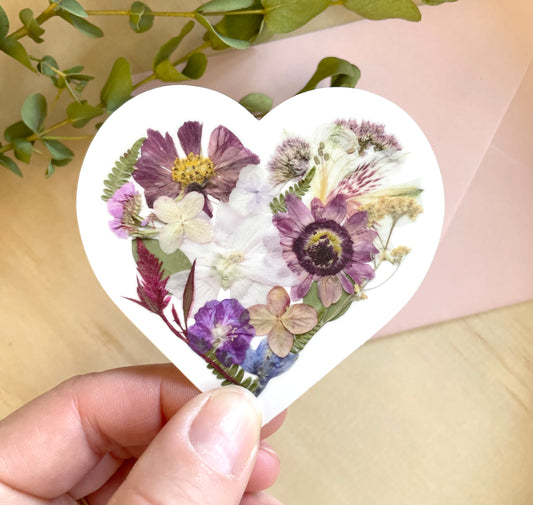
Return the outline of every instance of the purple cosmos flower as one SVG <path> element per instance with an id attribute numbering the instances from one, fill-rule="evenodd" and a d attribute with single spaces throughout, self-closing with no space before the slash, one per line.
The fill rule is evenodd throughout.
<path id="1" fill-rule="evenodd" d="M 348 218 L 346 200 L 341 194 L 324 206 L 318 198 L 314 198 L 311 203 L 311 210 L 293 194 L 288 194 L 286 198 L 287 213 L 278 213 L 272 218 L 279 231 L 283 257 L 288 266 L 298 277 L 298 284 L 291 289 L 291 297 L 299 299 L 307 294 L 313 281 L 318 281 L 318 291 L 321 302 L 327 307 L 339 300 L 343 290 L 350 294 L 354 294 L 354 283 L 360 284 L 363 279 L 372 279 L 375 274 L 371 266 L 367 264 L 379 250 L 372 243 L 378 233 L 366 227 L 367 213 L 363 211 L 354 214 Z"/>
<path id="2" fill-rule="evenodd" d="M 251 340 L 255 335 L 255 330 L 249 322 L 250 318 L 247 310 L 235 299 L 227 299 L 222 301 L 212 300 L 206 303 L 194 316 L 196 323 L 188 329 L 189 346 L 197 353 L 204 354 L 214 347 L 216 348 L 216 357 L 223 365 L 242 364 Z"/>
<path id="3" fill-rule="evenodd" d="M 180 144 L 185 154 L 184 158 L 179 157 L 174 141 L 168 132 L 164 136 L 159 132 L 148 128 L 147 137 L 142 146 L 141 154 L 132 177 L 144 188 L 147 205 L 151 208 L 155 200 L 160 196 L 175 198 L 184 190 L 185 192 L 196 191 L 204 194 L 206 198 L 205 211 L 211 214 L 207 195 L 224 202 L 228 201 L 231 191 L 235 188 L 241 169 L 248 165 L 260 163 L 258 156 L 245 148 L 236 135 L 223 126 L 219 126 L 212 131 L 207 150 L 207 158 L 203 155 L 201 146 L 202 134 L 202 124 L 195 121 L 188 121 L 181 126 L 177 133 Z"/>
<path id="4" fill-rule="evenodd" d="M 141 195 L 136 189 L 134 183 L 130 182 L 125 184 L 116 191 L 108 202 L 107 208 L 109 213 L 114 217 L 109 223 L 110 229 L 120 238 L 126 238 L 130 235 L 134 235 L 137 230 L 138 226 L 142 224 L 139 214 L 141 207 Z"/>
<path id="5" fill-rule="evenodd" d="M 271 351 L 268 344 L 267 339 L 263 339 L 256 350 L 250 347 L 247 352 L 245 359 L 241 366 L 246 371 L 255 375 L 259 378 L 258 388 L 253 392 L 257 396 L 262 392 L 270 380 L 288 370 L 294 363 L 299 355 L 290 353 L 285 358 L 280 358 Z"/>

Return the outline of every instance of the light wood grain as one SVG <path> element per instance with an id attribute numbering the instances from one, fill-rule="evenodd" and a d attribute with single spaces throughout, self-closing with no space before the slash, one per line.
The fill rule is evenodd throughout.
<path id="1" fill-rule="evenodd" d="M 533 501 L 533 338 L 533 302 L 526 303 L 370 342 L 357 351 L 303 397 L 291 408 L 285 428 L 271 439 L 282 457 L 282 475 L 272 492 L 287 504 L 383 505 L 530 505 Z M 44 180 L 42 160 L 36 159 L 22 180 L 0 172 L 0 203 L 3 215 L 0 248 L 0 417 L 7 414 L 30 399 L 72 375 L 125 365 L 163 361 L 163 357 L 133 326 L 104 294 L 88 265 L 77 230 L 74 195 L 80 161 L 60 170 L 51 180 Z M 88 144 L 81 142 L 74 149 L 82 153 Z"/>

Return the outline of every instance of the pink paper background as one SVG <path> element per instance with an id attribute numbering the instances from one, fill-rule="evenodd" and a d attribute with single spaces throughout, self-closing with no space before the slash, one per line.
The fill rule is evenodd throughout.
<path id="1" fill-rule="evenodd" d="M 256 47 L 241 53 L 236 51 L 213 58 L 201 83 L 237 99 L 252 91 L 261 91 L 272 95 L 277 103 L 290 96 L 303 86 L 323 56 L 338 56 L 357 64 L 363 73 L 358 87 L 384 96 L 402 107 L 417 121 L 432 145 L 441 167 L 446 195 L 446 215 L 440 249 L 423 284 L 411 301 L 379 334 L 387 334 L 533 298 L 533 199 L 529 196 L 533 189 L 533 86 L 533 2 L 529 0 L 461 0 L 436 7 L 422 7 L 423 21 L 417 24 L 398 20 L 362 21 Z"/>

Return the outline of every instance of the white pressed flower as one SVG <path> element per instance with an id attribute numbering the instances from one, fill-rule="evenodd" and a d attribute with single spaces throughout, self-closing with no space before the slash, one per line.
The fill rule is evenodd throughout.
<path id="1" fill-rule="evenodd" d="M 230 195 L 229 202 L 231 206 L 243 214 L 250 215 L 254 215 L 264 213 L 271 213 L 269 205 L 272 200 L 277 194 L 272 185 L 268 180 L 268 175 L 265 170 L 255 166 L 248 166 L 241 171 L 237 185 Z"/>
<path id="2" fill-rule="evenodd" d="M 260 216 L 253 216 L 244 218 L 227 205 L 221 205 L 217 211 L 213 240 L 208 244 L 200 245 L 189 242 L 183 244 L 182 250 L 191 262 L 196 260 L 193 310 L 196 310 L 210 300 L 217 298 L 221 289 L 228 290 L 231 298 L 236 298 L 245 306 L 263 303 L 269 290 L 275 285 L 292 286 L 296 280 L 284 262 L 279 244 L 279 236 L 270 219 Z M 187 271 L 174 274 L 169 278 L 168 289 L 181 298 L 188 275 Z"/>
<path id="3" fill-rule="evenodd" d="M 212 225 L 207 215 L 203 212 L 204 198 L 202 194 L 195 192 L 191 192 L 184 196 L 181 200 L 172 198 L 165 196 L 160 196 L 154 203 L 153 209 L 154 213 L 161 222 L 165 223 L 160 229 L 158 237 L 159 243 L 162 251 L 167 254 L 173 254 L 183 243 L 185 238 L 200 244 L 206 244 L 212 240 L 213 232 Z"/>

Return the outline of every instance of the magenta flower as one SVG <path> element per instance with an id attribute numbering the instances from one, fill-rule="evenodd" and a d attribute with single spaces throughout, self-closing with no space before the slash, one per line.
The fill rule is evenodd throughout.
<path id="1" fill-rule="evenodd" d="M 287 213 L 275 214 L 273 221 L 279 231 L 283 257 L 289 268 L 298 276 L 298 284 L 291 289 L 291 296 L 296 299 L 303 298 L 308 292 L 313 281 L 317 281 L 319 297 L 323 305 L 327 307 L 339 300 L 343 290 L 350 294 L 354 294 L 354 283 L 359 284 L 365 279 L 372 279 L 375 274 L 371 266 L 367 264 L 379 250 L 372 243 L 378 233 L 366 227 L 367 213 L 363 211 L 348 217 L 346 213 L 346 200 L 341 194 L 324 206 L 318 198 L 314 198 L 311 203 L 311 210 L 293 194 L 288 194 L 286 198 Z"/>
<path id="2" fill-rule="evenodd" d="M 235 188 L 241 169 L 248 165 L 260 163 L 258 156 L 245 148 L 236 135 L 222 125 L 215 128 L 211 133 L 207 149 L 207 157 L 203 155 L 201 144 L 202 136 L 202 124 L 195 121 L 187 121 L 179 128 L 177 133 L 180 145 L 186 156 L 180 158 L 174 141 L 168 132 L 163 134 L 148 128 L 147 137 L 142 146 L 141 154 L 132 177 L 145 189 L 145 196 L 148 206 L 152 207 L 155 200 L 162 195 L 175 198 L 183 191 L 187 192 L 196 191 L 202 193 L 206 197 L 204 210 L 210 214 L 211 210 L 207 199 L 208 195 L 220 201 L 227 202 L 231 191 Z"/>
<path id="3" fill-rule="evenodd" d="M 235 299 L 227 299 L 222 301 L 212 300 L 206 303 L 194 316 L 195 324 L 189 327 L 188 332 L 189 345 L 197 353 L 204 354 L 214 347 L 217 359 L 225 366 L 230 366 L 234 364 L 241 364 L 244 360 L 251 340 L 255 335 L 255 328 L 249 323 L 250 319 L 248 311 Z"/>
<path id="4" fill-rule="evenodd" d="M 139 216 L 141 208 L 141 195 L 136 189 L 134 183 L 130 182 L 125 184 L 117 190 L 115 192 L 107 204 L 108 211 L 113 217 L 109 224 L 111 230 L 120 238 L 126 238 L 131 235 L 135 235 L 142 222 Z"/>

